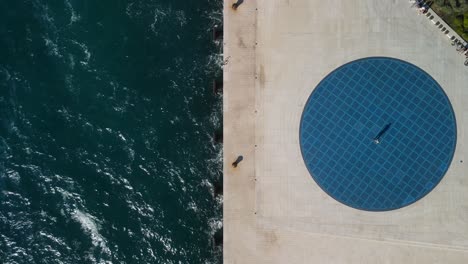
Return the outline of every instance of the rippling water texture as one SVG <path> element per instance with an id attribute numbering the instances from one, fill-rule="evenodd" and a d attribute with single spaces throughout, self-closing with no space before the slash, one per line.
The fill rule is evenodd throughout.
<path id="1" fill-rule="evenodd" d="M 220 249 L 213 249 L 211 235 L 221 227 L 221 198 L 214 197 L 213 184 L 221 179 L 221 146 L 214 145 L 211 134 L 221 125 L 221 100 L 211 94 L 211 77 L 219 73 L 219 45 L 211 40 L 211 26 L 221 21 L 221 1 L 213 0 L 0 0 L 0 263 L 217 263 L 221 257 Z"/>

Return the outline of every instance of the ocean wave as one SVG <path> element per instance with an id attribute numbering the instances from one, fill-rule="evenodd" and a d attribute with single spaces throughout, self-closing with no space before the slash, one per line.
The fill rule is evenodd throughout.
<path id="1" fill-rule="evenodd" d="M 169 5 L 163 5 L 156 2 L 147 1 L 134 3 L 136 2 L 129 3 L 126 7 L 126 13 L 129 18 L 137 20 L 152 20 L 149 24 L 149 30 L 156 36 L 160 35 L 162 31 L 166 32 L 168 24 L 172 25 L 172 27 L 177 27 L 182 28 L 187 25 L 188 21 L 186 14 L 183 10 L 176 10 Z"/>
<path id="2" fill-rule="evenodd" d="M 57 56 L 57 57 L 61 58 L 63 57 L 59 50 L 59 48 L 55 41 L 54 41 L 47 37 L 44 37 L 43 39 L 46 47 L 47 47 L 49 56 L 50 55 Z"/>
<path id="3" fill-rule="evenodd" d="M 186 25 L 187 23 L 187 19 L 185 14 L 186 13 L 180 10 L 176 11 L 175 12 L 175 18 L 177 22 L 178 22 L 180 27 L 182 27 Z"/>
<path id="4" fill-rule="evenodd" d="M 72 0 L 64 0 L 57 4 L 33 0 L 37 5 L 39 29 L 28 36 L 43 49 L 53 66 L 49 76 L 22 75 L 13 71 L 14 67 L 0 67 L 0 79 L 15 83 L 7 89 L 17 89 L 19 94 L 27 96 L 18 98 L 8 95 L 5 106 L 8 110 L 8 120 L 12 133 L 0 136 L 0 185 L 10 189 L 1 189 L 2 209 L 13 217 L 7 227 L 10 231 L 0 235 L 0 251 L 9 247 L 9 255 L 17 253 L 19 262 L 30 263 L 39 258 L 45 262 L 82 263 L 128 262 L 149 263 L 211 263 L 210 242 L 213 234 L 222 227 L 222 196 L 214 194 L 214 185 L 222 179 L 222 145 L 213 143 L 213 131 L 222 126 L 220 95 L 213 99 L 206 90 L 206 80 L 221 69 L 222 55 L 217 54 L 210 60 L 198 54 L 192 58 L 177 54 L 166 61 L 154 47 L 154 60 L 144 61 L 145 68 L 139 76 L 122 76 L 129 65 L 114 65 L 107 55 L 102 57 L 100 43 L 94 42 L 92 29 L 86 29 L 89 15 L 93 25 L 107 26 L 102 16 L 90 17 L 103 10 L 84 11 L 93 4 L 82 4 Z M 192 32 L 182 31 L 206 8 L 201 21 L 206 22 L 207 17 L 216 24 L 220 22 L 220 11 L 214 12 L 195 2 L 189 4 L 172 2 L 162 5 L 160 1 L 141 1 L 116 7 L 112 15 L 128 14 L 129 27 L 138 26 L 151 45 L 178 41 L 176 34 L 181 38 L 206 39 L 211 22 L 201 25 Z M 103 39 L 116 37 L 106 31 Z M 126 34 L 124 23 L 117 33 Z M 154 62 L 163 68 L 153 67 Z M 134 58 L 141 59 L 139 52 Z"/>
<path id="5" fill-rule="evenodd" d="M 4 81 L 9 81 L 11 77 L 11 75 L 9 71 L 4 67 L 0 66 L 0 77 L 4 83 Z"/>
<path id="6" fill-rule="evenodd" d="M 204 15 L 210 23 L 208 27 L 206 27 L 206 31 L 211 31 L 214 26 L 219 26 L 223 25 L 223 2 L 225 1 L 215 1 L 217 7 L 205 13 Z"/>
<path id="7" fill-rule="evenodd" d="M 17 187 L 19 186 L 21 178 L 20 174 L 16 171 L 12 169 L 6 169 L 5 173 L 0 174 L 1 179 L 2 178 L 6 178 L 8 181 L 10 183 Z"/>
<path id="8" fill-rule="evenodd" d="M 210 232 L 211 235 L 213 235 L 219 230 L 223 227 L 223 223 L 221 219 L 217 218 L 213 218 L 209 220 Z"/>
<path id="9" fill-rule="evenodd" d="M 164 10 L 159 8 L 155 8 L 153 12 L 153 20 L 151 24 L 150 23 L 150 27 L 152 31 L 155 35 L 158 35 L 158 29 L 159 25 L 163 23 L 163 20 L 167 17 L 171 10 Z"/>
<path id="10" fill-rule="evenodd" d="M 79 223 L 83 231 L 89 236 L 94 247 L 99 248 L 100 252 L 106 256 L 111 257 L 111 251 L 107 245 L 107 240 L 101 235 L 99 231 L 100 227 L 99 226 L 99 221 L 95 217 L 90 214 L 77 209 L 71 214 L 73 219 Z M 97 260 L 93 253 L 88 255 L 90 260 L 97 262 Z"/>
<path id="11" fill-rule="evenodd" d="M 75 40 L 72 40 L 71 42 L 76 45 L 80 48 L 84 57 L 80 62 L 80 64 L 84 65 L 84 66 L 88 65 L 89 62 L 92 54 L 91 53 L 88 48 L 84 43 L 81 43 Z"/>
<path id="12" fill-rule="evenodd" d="M 75 60 L 73 54 L 68 54 L 68 64 L 70 68 L 71 71 L 72 69 L 72 72 L 75 68 Z"/>
<path id="13" fill-rule="evenodd" d="M 76 22 L 80 20 L 81 19 L 80 15 L 77 14 L 74 9 L 73 6 L 69 0 L 66 0 L 64 1 L 65 5 L 70 13 L 70 20 L 69 25 L 71 25 Z"/>
<path id="14" fill-rule="evenodd" d="M 54 19 L 52 11 L 50 9 L 48 4 L 44 4 L 39 1 L 33 1 L 33 5 L 36 9 L 34 13 L 42 24 L 47 30 L 48 33 L 55 35 L 58 31 L 58 30 L 55 24 L 55 19 Z"/>
<path id="15" fill-rule="evenodd" d="M 79 86 L 75 86 L 74 83 L 74 75 L 72 74 L 66 74 L 64 80 L 65 87 L 67 91 L 69 91 L 72 95 L 73 96 L 78 96 L 80 91 Z"/>
<path id="16" fill-rule="evenodd" d="M 225 60 L 222 53 L 214 53 L 210 55 L 209 55 L 206 63 L 207 65 L 205 69 L 205 74 L 210 75 L 216 75 L 216 73 L 220 73 L 224 66 L 229 62 L 228 59 Z"/>

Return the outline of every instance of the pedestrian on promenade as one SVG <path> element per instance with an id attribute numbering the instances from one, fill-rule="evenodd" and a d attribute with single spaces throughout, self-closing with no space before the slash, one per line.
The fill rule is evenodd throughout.
<path id="1" fill-rule="evenodd" d="M 234 10 L 238 10 L 236 9 L 242 4 L 244 0 L 237 0 L 237 2 L 232 5 L 232 7 Z"/>
<path id="2" fill-rule="evenodd" d="M 241 156 L 236 157 L 238 158 L 232 163 L 232 165 L 235 169 L 239 163 L 243 160 L 243 156 L 239 155 Z"/>

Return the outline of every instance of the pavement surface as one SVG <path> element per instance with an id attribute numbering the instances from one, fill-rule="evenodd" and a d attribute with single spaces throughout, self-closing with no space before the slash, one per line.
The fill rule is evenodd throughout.
<path id="1" fill-rule="evenodd" d="M 466 154 L 468 139 L 468 68 L 463 65 L 464 57 L 456 51 L 445 34 L 406 0 L 362 0 L 358 1 L 340 0 L 319 1 L 303 0 L 245 0 L 235 11 L 230 7 L 234 1 L 225 0 L 224 15 L 224 188 L 224 263 L 427 263 L 468 263 L 468 160 Z M 384 212 L 367 212 L 347 207 L 327 195 L 312 179 L 302 159 L 299 142 L 299 126 L 303 108 L 312 91 L 327 74 L 344 63 L 368 56 L 385 56 L 405 60 L 419 67 L 431 75 L 442 87 L 450 99 L 457 119 L 457 145 L 452 163 L 441 183 L 429 194 L 417 202 L 401 209 Z M 240 154 L 244 160 L 235 168 L 230 165 Z"/>

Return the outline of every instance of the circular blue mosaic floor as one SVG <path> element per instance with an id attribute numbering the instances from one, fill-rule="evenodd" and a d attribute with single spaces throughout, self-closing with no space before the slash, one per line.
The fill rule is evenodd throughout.
<path id="1" fill-rule="evenodd" d="M 309 98 L 303 112 L 300 127 L 300 144 L 303 157 L 307 167 L 313 178 L 324 191 L 338 201 L 354 208 L 372 211 L 381 211 L 397 209 L 413 203 L 427 194 L 441 181 L 451 162 L 456 144 L 456 121 L 449 99 L 435 80 L 421 69 L 411 64 L 397 59 L 378 57 L 372 57 L 354 61 L 344 65 L 333 71 L 321 81 Z"/>

